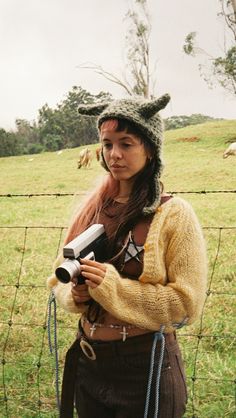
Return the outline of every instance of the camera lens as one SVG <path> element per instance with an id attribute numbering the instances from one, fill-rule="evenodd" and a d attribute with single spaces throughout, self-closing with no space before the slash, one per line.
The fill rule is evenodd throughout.
<path id="1" fill-rule="evenodd" d="M 60 265 L 56 270 L 55 272 L 58 279 L 59 280 L 63 283 L 68 283 L 74 277 L 78 276 L 80 273 L 80 263 L 75 259 L 68 259 Z"/>

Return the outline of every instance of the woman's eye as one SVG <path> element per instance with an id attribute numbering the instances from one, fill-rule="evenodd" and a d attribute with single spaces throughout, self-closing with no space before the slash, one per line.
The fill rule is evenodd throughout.
<path id="1" fill-rule="evenodd" d="M 104 145 L 103 143 L 103 148 L 106 149 L 111 149 L 112 148 L 112 144 L 106 143 Z"/>
<path id="2" fill-rule="evenodd" d="M 126 148 L 128 148 L 132 145 L 129 143 L 123 143 L 123 147 Z"/>

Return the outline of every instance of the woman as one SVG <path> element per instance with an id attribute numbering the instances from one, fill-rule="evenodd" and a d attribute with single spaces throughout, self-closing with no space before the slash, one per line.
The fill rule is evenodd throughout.
<path id="1" fill-rule="evenodd" d="M 162 167 L 161 153 L 162 135 L 162 122 L 158 112 L 169 102 L 169 96 L 165 95 L 158 99 L 150 101 L 133 99 L 120 100 L 105 104 L 79 107 L 79 114 L 98 115 L 98 127 L 102 149 L 101 154 L 104 166 L 108 173 L 104 182 L 79 212 L 68 232 L 66 243 L 70 241 L 92 224 L 99 223 L 104 225 L 108 242 L 103 254 L 105 262 L 84 259 L 80 260 L 84 283 L 71 282 L 65 285 L 59 282 L 55 276 L 50 278 L 49 282 L 59 303 L 68 311 L 81 314 L 77 339 L 67 354 L 63 383 L 61 417 L 71 417 L 74 402 L 80 418 L 152 418 L 179 418 L 183 416 L 187 400 L 185 374 L 175 330 L 185 324 L 191 324 L 198 318 L 203 305 L 206 282 L 206 253 L 201 228 L 191 206 L 182 199 L 163 194 L 160 178 Z M 61 263 L 61 257 L 56 264 Z"/>

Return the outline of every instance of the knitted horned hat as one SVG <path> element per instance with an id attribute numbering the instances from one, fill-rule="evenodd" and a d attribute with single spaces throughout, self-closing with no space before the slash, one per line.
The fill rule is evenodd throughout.
<path id="1" fill-rule="evenodd" d="M 78 110 L 79 114 L 90 116 L 98 116 L 97 123 L 98 130 L 105 120 L 112 119 L 121 119 L 130 122 L 137 127 L 144 139 L 151 144 L 155 151 L 153 158 L 155 166 L 154 169 L 154 175 L 150 187 L 152 197 L 148 207 L 144 208 L 143 212 L 147 214 L 153 212 L 158 205 L 160 200 L 160 184 L 159 180 L 162 170 L 161 149 L 163 137 L 163 122 L 158 112 L 166 106 L 170 99 L 170 95 L 166 94 L 154 100 L 141 99 L 126 99 L 116 100 L 111 102 L 88 105 L 79 105 Z M 150 179 L 147 180 L 150 185 Z"/>

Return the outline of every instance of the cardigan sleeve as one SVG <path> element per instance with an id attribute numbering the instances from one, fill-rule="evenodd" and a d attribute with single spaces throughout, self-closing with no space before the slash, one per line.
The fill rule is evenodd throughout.
<path id="1" fill-rule="evenodd" d="M 89 289 L 92 297 L 113 315 L 119 319 L 146 329 L 157 330 L 164 326 L 165 332 L 169 332 L 184 321 L 192 323 L 199 317 L 204 301 L 206 286 L 207 268 L 205 244 L 202 232 L 197 218 L 191 206 L 179 198 L 178 204 L 172 205 L 166 216 L 161 218 L 148 238 L 144 256 L 144 270 L 138 281 L 131 280 L 120 276 L 115 267 L 107 263 L 107 270 L 103 282 L 95 289 Z M 164 270 L 160 273 L 159 265 L 164 263 L 166 278 L 163 278 Z M 163 235 L 168 242 L 166 245 L 162 245 Z M 156 271 L 156 277 L 152 271 L 153 265 Z M 158 238 L 157 229 L 161 237 Z"/>
<path id="2" fill-rule="evenodd" d="M 47 280 L 47 287 L 52 290 L 54 294 L 59 305 L 65 310 L 72 313 L 82 313 L 86 311 L 88 306 L 82 303 L 80 304 L 76 304 L 72 296 L 71 289 L 72 283 L 70 282 L 66 284 L 60 282 L 55 275 L 56 274 L 52 274 Z M 64 259 L 62 255 L 59 255 L 54 264 L 54 270 L 62 263 Z"/>

